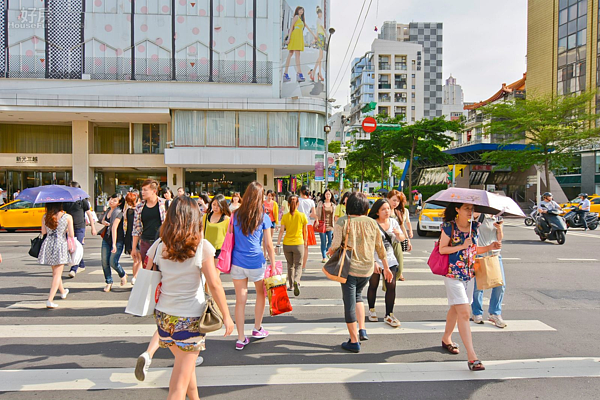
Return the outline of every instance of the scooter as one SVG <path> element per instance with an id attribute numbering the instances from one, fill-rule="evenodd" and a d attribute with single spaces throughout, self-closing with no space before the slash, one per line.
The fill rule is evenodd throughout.
<path id="1" fill-rule="evenodd" d="M 536 203 L 531 200 L 530 201 L 532 204 L 530 208 L 532 210 L 528 217 L 525 218 L 524 222 L 526 226 L 530 226 L 534 225 L 538 215 L 538 209 Z"/>
<path id="2" fill-rule="evenodd" d="M 577 214 L 578 207 L 571 207 L 566 209 L 568 212 L 564 217 L 566 221 L 568 228 L 585 228 L 581 215 Z M 598 213 L 587 212 L 585 219 L 587 221 L 587 225 L 588 229 L 593 230 L 597 229 L 599 224 Z"/>
<path id="3" fill-rule="evenodd" d="M 551 210 L 544 214 L 539 214 L 536 221 L 536 226 L 534 230 L 539 237 L 541 241 L 552 240 L 556 240 L 559 245 L 565 244 L 566 238 L 566 234 L 568 228 L 564 217 L 560 216 L 560 212 L 557 210 Z"/>

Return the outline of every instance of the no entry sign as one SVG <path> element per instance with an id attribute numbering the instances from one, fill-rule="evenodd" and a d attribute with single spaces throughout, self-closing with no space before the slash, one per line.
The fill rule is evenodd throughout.
<path id="1" fill-rule="evenodd" d="M 377 127 L 377 123 L 374 117 L 368 117 L 363 120 L 362 125 L 363 130 L 367 133 L 371 133 L 375 131 Z"/>

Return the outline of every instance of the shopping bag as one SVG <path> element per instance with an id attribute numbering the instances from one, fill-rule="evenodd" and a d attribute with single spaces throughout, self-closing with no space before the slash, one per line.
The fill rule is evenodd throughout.
<path id="1" fill-rule="evenodd" d="M 232 262 L 232 253 L 234 246 L 234 233 L 233 220 L 234 216 L 230 217 L 230 221 L 227 232 L 222 245 L 218 259 L 219 260 L 216 266 L 217 269 L 224 273 L 230 273 Z"/>
<path id="2" fill-rule="evenodd" d="M 275 275 L 265 279 L 265 287 L 267 290 L 269 303 L 270 315 L 273 316 L 292 311 L 292 307 L 287 292 L 287 277 L 284 273 L 279 275 Z"/>
<path id="3" fill-rule="evenodd" d="M 69 259 L 68 266 L 71 267 L 69 266 L 79 265 L 83 257 L 84 251 L 83 247 L 79 241 L 75 239 L 72 242 L 72 246 L 74 246 L 74 251 L 69 253 Z"/>
<path id="4" fill-rule="evenodd" d="M 493 289 L 492 288 L 504 285 L 499 259 L 497 255 L 492 256 L 480 257 L 475 259 L 474 267 L 477 286 L 477 290 Z"/>
<path id="5" fill-rule="evenodd" d="M 125 312 L 129 314 L 140 316 L 147 316 L 153 314 L 157 299 L 157 291 L 160 292 L 161 272 L 145 269 L 140 269 L 138 272 L 136 282 L 132 289 Z"/>
<path id="6" fill-rule="evenodd" d="M 268 265 L 265 270 L 264 280 L 265 278 L 265 280 L 270 277 L 277 275 L 281 275 L 283 273 L 282 268 L 282 261 L 276 261 L 275 264 L 275 273 L 272 272 L 272 270 L 271 265 Z M 267 290 L 266 284 L 265 283 L 264 290 L 265 296 L 267 296 L 268 295 Z"/>

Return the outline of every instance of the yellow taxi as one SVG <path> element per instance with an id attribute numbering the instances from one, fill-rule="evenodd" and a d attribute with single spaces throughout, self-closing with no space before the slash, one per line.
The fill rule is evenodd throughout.
<path id="1" fill-rule="evenodd" d="M 231 197 L 229 196 L 225 196 L 225 198 L 228 204 L 231 204 Z M 196 195 L 193 196 L 191 196 L 189 197 L 196 200 L 200 197 Z M 214 196 L 210 196 L 209 194 L 209 198 L 211 199 L 211 202 Z"/>
<path id="2" fill-rule="evenodd" d="M 439 233 L 442 225 L 445 207 L 440 206 L 428 203 L 425 203 L 421 212 L 419 216 L 417 227 L 417 234 L 422 237 L 427 236 L 427 232 L 432 232 Z"/>
<path id="3" fill-rule="evenodd" d="M 600 195 L 594 194 L 593 195 L 589 195 L 588 198 L 589 199 L 591 204 L 590 211 L 593 212 L 600 212 Z M 579 207 L 579 202 L 580 204 L 581 200 L 578 196 L 576 198 L 567 203 L 563 203 L 559 205 L 563 210 L 566 208 L 576 206 L 574 207 Z"/>
<path id="4" fill-rule="evenodd" d="M 0 206 L 0 229 L 4 229 L 9 232 L 14 232 L 18 229 L 41 229 L 41 221 L 45 212 L 45 208 L 44 204 L 34 204 L 28 201 L 15 200 L 7 204 Z"/>

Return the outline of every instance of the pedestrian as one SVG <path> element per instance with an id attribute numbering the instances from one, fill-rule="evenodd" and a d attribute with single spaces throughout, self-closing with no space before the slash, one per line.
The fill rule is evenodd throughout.
<path id="1" fill-rule="evenodd" d="M 319 221 L 324 221 L 326 229 L 324 233 L 319 232 L 320 240 L 320 246 L 322 258 L 322 263 L 326 263 L 327 259 L 326 254 L 331 245 L 334 227 L 334 219 L 335 203 L 333 199 L 333 195 L 330 189 L 326 189 L 321 198 L 323 199 L 318 204 L 316 212 Z"/>
<path id="2" fill-rule="evenodd" d="M 310 193 L 308 187 L 304 185 L 300 190 L 300 194 L 298 206 L 298 211 L 303 212 L 306 217 L 308 222 L 307 229 L 307 237 L 304 243 L 304 252 L 302 264 L 302 269 L 305 270 L 308 257 L 308 247 L 312 245 L 316 245 L 316 239 L 313 225 L 316 218 L 317 218 L 315 208 L 315 202 L 308 197 Z"/>
<path id="3" fill-rule="evenodd" d="M 390 281 L 385 281 L 385 313 L 384 322 L 392 327 L 396 328 L 401 326 L 400 321 L 394 316 L 393 312 L 396 295 L 396 278 L 398 270 L 398 261 L 395 255 L 393 244 L 402 242 L 404 238 L 399 223 L 391 217 L 392 211 L 388 199 L 378 199 L 371 209 L 368 216 L 377 222 L 386 253 L 386 260 L 394 278 Z M 374 322 L 378 322 L 375 306 L 377 292 L 383 268 L 382 261 L 375 251 L 375 261 L 374 272 L 369 281 L 367 296 L 369 308 L 368 317 L 369 321 Z"/>
<path id="4" fill-rule="evenodd" d="M 279 224 L 279 207 L 275 199 L 275 194 L 272 190 L 268 190 L 266 193 L 264 204 L 265 213 L 268 215 L 271 222 L 272 227 L 271 231 L 272 237 L 276 228 Z M 267 255 L 267 247 L 266 243 L 263 243 L 263 250 L 265 258 L 268 260 Z"/>
<path id="5" fill-rule="evenodd" d="M 207 192 L 201 192 L 198 197 L 198 203 L 201 213 L 204 215 L 208 210 L 210 202 L 210 199 Z"/>
<path id="6" fill-rule="evenodd" d="M 5 204 L 8 202 L 7 191 L 6 191 L 1 188 L 0 189 L 0 205 Z"/>
<path id="7" fill-rule="evenodd" d="M 285 236 L 283 240 L 283 252 L 287 262 L 288 280 L 288 290 L 294 290 L 294 295 L 299 297 L 300 291 L 300 281 L 302 273 L 302 261 L 304 254 L 304 242 L 307 235 L 307 229 L 308 221 L 304 213 L 297 210 L 299 200 L 297 195 L 292 194 L 288 199 L 290 211 L 284 215 L 281 221 L 281 227 L 278 240 L 277 249 L 279 255 L 282 239 L 285 231 Z"/>
<path id="8" fill-rule="evenodd" d="M 230 316 L 224 291 L 214 264 L 215 249 L 207 240 L 203 239 L 201 217 L 197 203 L 188 197 L 182 196 L 174 200 L 169 209 L 160 231 L 160 241 L 154 242 L 150 255 L 149 263 L 156 263 L 161 273 L 161 283 L 160 296 L 155 307 L 155 319 L 158 330 L 160 347 L 167 348 L 174 354 L 175 360 L 169 385 L 168 399 L 185 399 L 186 395 L 191 399 L 199 399 L 195 369 L 195 364 L 200 351 L 205 350 L 205 334 L 200 332 L 200 324 L 206 305 L 206 296 L 202 282 L 202 274 L 214 299 L 222 314 L 226 337 L 233 331 L 233 322 Z"/>
<path id="9" fill-rule="evenodd" d="M 340 218 L 346 215 L 346 206 L 347 198 L 349 197 L 350 193 L 348 192 L 344 192 L 340 200 L 335 209 L 334 216 L 334 224 Z"/>
<path id="10" fill-rule="evenodd" d="M 479 222 L 472 222 L 474 208 L 473 204 L 451 203 L 445 209 L 441 235 L 439 243 L 439 254 L 449 254 L 448 274 L 443 278 L 450 308 L 447 314 L 445 331 L 442 340 L 442 347 L 451 354 L 459 354 L 459 346 L 452 341 L 452 334 L 457 325 L 463 343 L 467 349 L 468 366 L 470 370 L 475 371 L 485 370 L 484 366 L 475 353 L 469 321 L 474 288 L 474 260 L 476 254 L 498 249 L 502 246 L 497 241 L 488 246 L 477 246 L 478 238 L 477 234 Z"/>
<path id="11" fill-rule="evenodd" d="M 140 202 L 138 190 L 135 189 L 127 193 L 125 197 L 124 220 L 125 231 L 124 242 L 124 252 L 130 255 L 132 252 L 133 237 L 132 235 L 134 223 L 135 211 L 136 206 Z M 131 284 L 134 285 L 137 278 L 137 275 L 142 263 L 136 259 L 133 259 L 133 269 L 132 273 Z"/>
<path id="12" fill-rule="evenodd" d="M 203 217 L 204 237 L 215 249 L 215 266 L 218 262 L 218 259 L 227 231 L 231 214 L 227 201 L 222 194 L 217 194 L 211 201 L 208 214 L 207 212 Z"/>
<path id="13" fill-rule="evenodd" d="M 248 281 L 253 282 L 256 288 L 255 321 L 252 337 L 256 339 L 266 338 L 269 333 L 262 326 L 265 307 L 264 279 L 266 267 L 266 261 L 261 246 L 263 242 L 263 235 L 266 239 L 266 246 L 271 262 L 272 271 L 275 275 L 275 260 L 271 232 L 272 225 L 269 217 L 264 211 L 264 188 L 259 182 L 255 181 L 249 184 L 242 199 L 242 204 L 233 217 L 234 245 L 232 255 L 232 264 L 230 273 L 232 278 L 236 296 L 235 315 L 238 337 L 236 344 L 236 350 L 243 350 L 245 346 L 249 344 L 249 340 L 244 333 L 245 313 L 248 291 Z"/>
<path id="14" fill-rule="evenodd" d="M 97 232 L 94 217 L 91 210 L 89 199 L 84 199 L 73 202 L 63 203 L 63 210 L 71 216 L 73 221 L 74 231 L 77 240 L 84 246 L 86 226 L 85 214 L 87 215 L 91 228 L 91 234 L 96 236 Z M 78 265 L 71 266 L 69 274 L 69 278 L 74 278 L 77 273 L 80 272 L 85 271 L 85 263 L 83 257 Z M 76 188 L 82 188 L 77 181 L 71 181 L 69 185 L 70 186 Z"/>
<path id="15" fill-rule="evenodd" d="M 49 265 L 52 267 L 52 282 L 46 305 L 47 309 L 53 309 L 59 306 L 53 301 L 57 291 L 59 291 L 61 299 L 65 299 L 69 293 L 69 289 L 64 289 L 62 281 L 62 274 L 64 265 L 70 261 L 70 251 L 74 251 L 73 247 L 69 250 L 68 239 L 74 240 L 75 235 L 72 216 L 63 211 L 63 203 L 46 203 L 46 210 L 41 222 L 41 233 L 46 236 L 42 243 L 38 259 L 38 264 Z"/>
<path id="16" fill-rule="evenodd" d="M 184 188 L 183 187 L 179 187 L 177 190 L 178 196 L 186 196 L 186 192 Z"/>
<path id="17" fill-rule="evenodd" d="M 231 202 L 229 206 L 230 212 L 232 213 L 236 211 L 241 205 L 241 196 L 239 192 L 234 192 L 231 197 Z"/>
<path id="18" fill-rule="evenodd" d="M 403 251 L 412 252 L 412 245 L 411 240 L 413 237 L 413 231 L 408 210 L 406 209 L 407 199 L 403 192 L 396 190 L 391 190 L 387 196 L 388 199 L 393 212 L 391 218 L 395 219 L 399 224 L 405 239 L 400 243 L 394 245 L 394 249 L 396 257 L 399 263 L 398 268 L 399 280 L 404 281 L 405 279 L 403 275 Z"/>
<path id="19" fill-rule="evenodd" d="M 170 188 L 166 187 L 163 194 L 163 198 L 165 199 L 165 207 L 167 211 L 169 207 L 174 198 L 173 193 Z"/>
<path id="20" fill-rule="evenodd" d="M 591 207 L 591 203 L 588 197 L 588 193 L 580 193 L 578 196 L 580 200 L 576 214 L 578 214 L 580 221 L 582 221 L 584 225 L 584 230 L 588 231 L 587 216 L 590 211 Z"/>
<path id="21" fill-rule="evenodd" d="M 106 226 L 106 233 L 102 241 L 101 250 L 101 258 L 103 271 L 106 285 L 103 291 L 110 292 L 112 288 L 113 282 L 111 268 L 115 270 L 120 278 L 120 286 L 124 286 L 127 282 L 127 275 L 123 269 L 119 262 L 124 246 L 124 238 L 125 234 L 123 226 L 124 224 L 123 209 L 124 200 L 120 194 L 113 194 L 108 200 L 109 209 L 105 214 L 102 220 L 102 224 Z"/>
<path id="22" fill-rule="evenodd" d="M 502 306 L 505 290 L 505 285 L 504 270 L 500 250 L 493 250 L 482 254 L 478 252 L 477 257 L 493 256 L 497 254 L 502 275 L 503 285 L 495 287 L 492 290 L 488 310 L 489 315 L 488 319 L 498 328 L 504 328 L 507 326 L 502 317 Z M 474 217 L 480 224 L 478 231 L 478 246 L 488 246 L 495 242 L 501 243 L 503 238 L 503 219 L 491 215 L 475 213 Z M 477 290 L 476 277 L 475 280 L 472 307 L 472 320 L 478 324 L 483 324 L 483 290 Z"/>
<path id="23" fill-rule="evenodd" d="M 15 192 L 14 192 L 13 196 L 13 200 L 17 200 L 20 194 L 21 190 L 19 189 Z"/>
<path id="24" fill-rule="evenodd" d="M 345 315 L 345 321 L 351 338 L 342 344 L 343 349 L 351 352 L 358 353 L 361 347 L 359 340 L 364 341 L 369 340 L 365 325 L 365 312 L 362 295 L 362 291 L 367 284 L 374 271 L 374 254 L 377 253 L 382 262 L 384 278 L 388 282 L 394 279 L 388 264 L 385 249 L 377 222 L 366 215 L 369 209 L 369 202 L 365 194 L 357 192 L 349 196 L 346 207 L 347 215 L 339 219 L 335 226 L 333 242 L 328 254 L 331 256 L 339 247 L 343 245 L 352 249 L 352 254 L 349 272 L 346 283 L 341 284 Z M 348 239 L 345 243 L 346 234 Z"/>
<path id="25" fill-rule="evenodd" d="M 156 180 L 148 179 L 142 183 L 142 201 L 136 205 L 134 216 L 134 223 L 132 237 L 133 237 L 131 255 L 134 260 L 143 264 L 148 250 L 158 237 L 160 229 L 166 214 L 164 199 L 158 197 L 158 192 L 159 184 Z"/>

